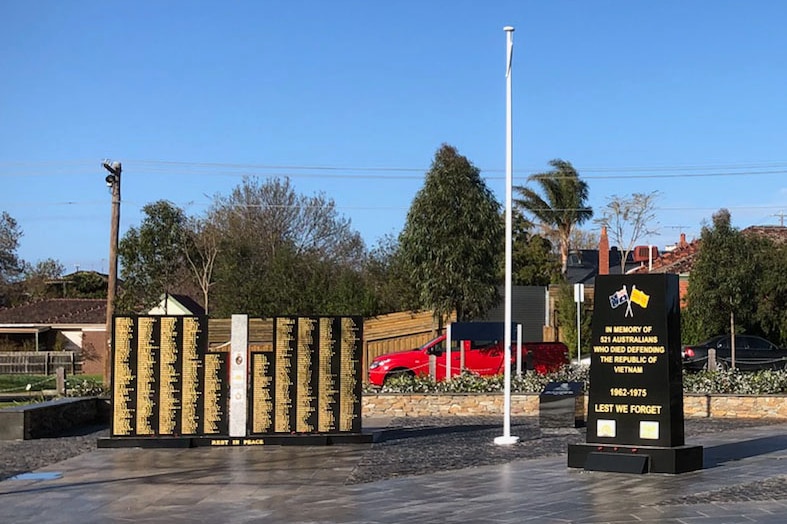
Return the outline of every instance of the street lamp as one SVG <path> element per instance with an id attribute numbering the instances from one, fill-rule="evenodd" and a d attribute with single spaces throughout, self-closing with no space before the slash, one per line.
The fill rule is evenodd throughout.
<path id="1" fill-rule="evenodd" d="M 110 235 L 108 281 L 106 325 L 105 331 L 106 341 L 106 350 L 104 366 L 104 384 L 109 386 L 111 377 L 112 333 L 115 297 L 117 292 L 117 279 L 118 257 L 117 253 L 119 234 L 120 203 L 121 199 L 120 187 L 122 166 L 120 162 L 112 162 L 105 160 L 101 166 L 110 173 L 105 177 L 106 184 L 110 188 L 112 196 L 111 230 Z"/>

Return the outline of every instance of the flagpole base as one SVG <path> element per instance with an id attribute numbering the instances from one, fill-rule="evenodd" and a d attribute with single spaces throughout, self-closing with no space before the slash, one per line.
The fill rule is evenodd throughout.
<path id="1" fill-rule="evenodd" d="M 494 439 L 494 444 L 499 445 L 512 445 L 518 443 L 520 437 L 516 436 L 499 436 Z"/>

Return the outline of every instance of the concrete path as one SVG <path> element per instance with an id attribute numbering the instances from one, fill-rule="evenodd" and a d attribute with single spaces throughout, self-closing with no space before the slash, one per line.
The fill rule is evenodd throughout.
<path id="1" fill-rule="evenodd" d="M 270 447 L 167 449 L 99 449 L 0 484 L 0 522 L 17 524 L 100 523 L 192 523 L 321 522 L 394 523 L 468 522 L 608 523 L 787 523 L 787 424 L 755 427 L 702 436 L 690 442 L 705 446 L 705 469 L 681 475 L 639 475 L 592 472 L 566 468 L 566 455 L 504 463 L 352 485 L 345 483 L 368 449 L 368 444 L 321 447 Z"/>

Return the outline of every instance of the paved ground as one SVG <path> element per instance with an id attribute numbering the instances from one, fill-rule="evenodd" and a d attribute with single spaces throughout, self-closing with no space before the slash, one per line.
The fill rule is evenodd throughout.
<path id="1" fill-rule="evenodd" d="M 372 445 L 341 445 L 326 447 L 271 447 L 170 449 L 96 449 L 37 470 L 33 478 L 10 478 L 0 482 L 0 522 L 26 523 L 185 522 L 241 523 L 266 522 L 586 522 L 780 523 L 787 521 L 787 424 L 738 421 L 686 421 L 687 443 L 705 446 L 705 469 L 681 475 L 638 475 L 591 472 L 566 468 L 566 443 L 584 441 L 582 430 L 540 430 L 535 419 L 514 420 L 511 433 L 522 437 L 520 443 L 510 447 L 495 446 L 491 440 L 503 431 L 495 419 L 390 421 L 397 430 L 386 434 L 388 440 Z M 366 421 L 366 429 L 383 421 Z M 18 452 L 29 444 L 18 443 Z M 10 450 L 0 445 L 3 456 Z"/>

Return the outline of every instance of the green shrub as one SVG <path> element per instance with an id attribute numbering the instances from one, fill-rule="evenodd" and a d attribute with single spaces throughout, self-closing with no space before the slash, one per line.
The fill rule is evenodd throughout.
<path id="1" fill-rule="evenodd" d="M 774 371 L 768 370 L 752 372 L 744 372 L 729 370 L 709 372 L 708 371 L 684 375 L 684 391 L 688 393 L 721 394 L 750 394 L 759 395 L 787 393 L 787 371 Z"/>
<path id="2" fill-rule="evenodd" d="M 727 371 L 704 372 L 685 374 L 683 378 L 684 392 L 704 394 L 750 394 L 754 395 L 787 394 L 787 370 L 747 372 L 725 370 Z M 392 379 L 381 388 L 366 385 L 365 392 L 370 393 L 485 393 L 502 392 L 504 388 L 504 375 L 481 377 L 466 372 L 448 381 L 435 382 L 427 376 L 408 377 L 404 376 Z M 512 393 L 541 393 L 549 382 L 582 382 L 588 392 L 589 380 L 589 372 L 586 366 L 569 365 L 556 372 L 543 375 L 530 372 L 519 376 L 512 374 L 511 387 Z"/>
<path id="3" fill-rule="evenodd" d="M 104 386 L 101 379 L 97 379 L 93 377 L 74 376 L 67 379 L 66 384 L 66 396 L 73 397 L 107 396 L 109 393 L 108 389 Z"/>

